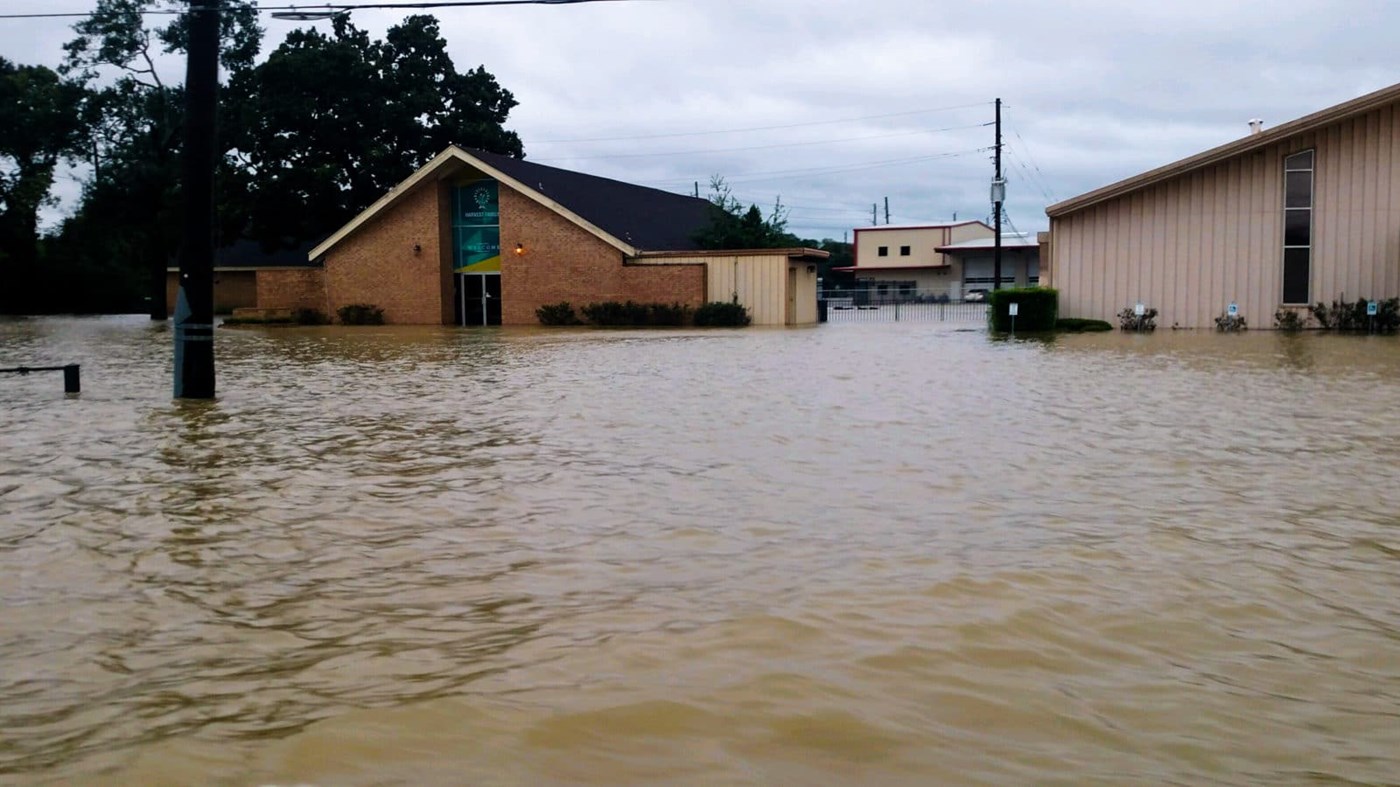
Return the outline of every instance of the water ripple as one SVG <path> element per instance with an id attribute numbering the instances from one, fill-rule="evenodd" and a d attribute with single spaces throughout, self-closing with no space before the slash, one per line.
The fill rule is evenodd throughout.
<path id="1" fill-rule="evenodd" d="M 133 318 L 0 321 L 0 365 L 82 362 L 85 393 L 69 399 L 41 374 L 0 383 L 0 778 L 35 782 L 186 783 L 1008 783 L 1388 782 L 1400 771 L 1400 487 L 1393 482 L 1400 451 L 1400 349 L 1393 340 L 1182 333 L 1004 341 L 919 323 L 732 332 L 463 331 L 401 328 L 220 331 L 220 401 L 170 403 L 168 329 Z"/>

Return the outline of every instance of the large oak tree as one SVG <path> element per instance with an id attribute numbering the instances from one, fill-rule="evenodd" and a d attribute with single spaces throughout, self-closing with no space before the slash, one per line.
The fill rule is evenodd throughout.
<path id="1" fill-rule="evenodd" d="M 367 207 L 414 170 L 452 144 L 522 157 L 520 137 L 503 127 L 516 99 L 481 67 L 459 73 L 433 16 L 410 16 L 388 30 L 384 40 L 374 40 L 343 16 L 337 18 L 329 35 L 310 29 L 295 30 L 260 66 L 235 73 L 229 85 L 227 126 L 232 136 L 225 182 L 240 185 L 247 233 L 269 246 L 319 239 Z"/>

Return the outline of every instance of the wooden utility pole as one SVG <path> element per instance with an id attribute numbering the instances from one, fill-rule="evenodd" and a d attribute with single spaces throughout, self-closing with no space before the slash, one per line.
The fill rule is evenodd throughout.
<path id="1" fill-rule="evenodd" d="M 994 277 L 993 290 L 1000 289 L 1002 265 L 1002 207 L 1005 196 L 1005 183 L 1002 172 L 1001 98 L 996 98 L 995 103 L 995 175 L 991 192 L 994 210 L 994 264 L 993 271 Z"/>
<path id="2" fill-rule="evenodd" d="M 215 395 L 214 332 L 213 319 L 213 274 L 215 209 L 213 180 L 216 163 L 217 103 L 220 14 L 216 0 L 189 0 L 187 66 L 185 89 L 186 113 L 184 135 L 182 194 L 183 206 L 183 238 L 179 258 L 179 284 L 174 319 L 174 397 L 190 399 L 212 399 Z"/>

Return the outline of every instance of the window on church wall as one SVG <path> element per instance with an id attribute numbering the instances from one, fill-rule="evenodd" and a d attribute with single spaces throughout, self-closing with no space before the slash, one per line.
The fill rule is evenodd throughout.
<path id="1" fill-rule="evenodd" d="M 1314 192 L 1314 150 L 1307 150 L 1288 156 L 1284 161 L 1283 274 L 1282 303 L 1292 305 L 1307 304 L 1310 299 L 1311 235 Z"/>

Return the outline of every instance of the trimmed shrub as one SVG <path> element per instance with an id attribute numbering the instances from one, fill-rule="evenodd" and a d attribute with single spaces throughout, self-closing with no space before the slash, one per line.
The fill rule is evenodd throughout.
<path id="1" fill-rule="evenodd" d="M 655 303 L 649 305 L 648 325 L 673 327 L 684 325 L 689 314 L 689 309 L 678 303 L 667 304 Z"/>
<path id="2" fill-rule="evenodd" d="M 1275 329 L 1288 332 L 1297 332 L 1303 330 L 1307 327 L 1308 316 L 1294 309 L 1279 309 L 1274 316 L 1274 325 Z"/>
<path id="3" fill-rule="evenodd" d="M 1128 307 L 1118 313 L 1121 329 L 1125 331 L 1150 332 L 1155 330 L 1155 321 L 1159 311 L 1155 308 L 1146 308 L 1143 315 L 1138 316 L 1134 307 Z"/>
<path id="4" fill-rule="evenodd" d="M 637 326 L 646 324 L 648 311 L 646 305 L 629 301 L 621 303 L 614 301 L 589 304 L 581 308 L 584 318 L 589 323 L 600 326 Z"/>
<path id="5" fill-rule="evenodd" d="M 1400 328 L 1400 297 L 1377 301 L 1377 314 L 1374 318 L 1367 315 L 1368 299 L 1362 298 L 1355 302 L 1347 302 L 1343 296 L 1335 300 L 1329 305 L 1320 302 L 1307 308 L 1323 329 L 1345 332 L 1369 332 L 1373 330 L 1379 333 L 1393 333 Z"/>
<path id="6" fill-rule="evenodd" d="M 584 319 L 592 325 L 614 327 L 668 326 L 684 325 L 690 311 L 679 303 L 667 304 L 656 303 L 648 304 L 629 301 L 619 303 L 614 301 L 588 304 L 581 309 Z"/>
<path id="7" fill-rule="evenodd" d="M 702 327 L 742 327 L 750 325 L 751 319 L 746 307 L 736 302 L 713 302 L 702 305 L 695 310 L 694 317 L 694 325 Z"/>
<path id="8" fill-rule="evenodd" d="M 540 323 L 547 326 L 555 326 L 578 325 L 582 322 L 575 312 L 573 307 L 568 301 L 545 305 L 536 309 L 536 315 Z"/>
<path id="9" fill-rule="evenodd" d="M 990 306 L 988 314 L 991 330 L 995 332 L 1011 331 L 1012 323 L 1009 313 L 1009 305 L 1016 302 L 1019 306 L 1014 326 L 1019 330 L 1029 332 L 1054 330 L 1058 315 L 1058 291 L 1052 288 L 1031 287 L 993 290 L 986 295 Z"/>
<path id="10" fill-rule="evenodd" d="M 1110 331 L 1114 328 L 1109 322 L 1102 320 L 1079 318 L 1062 318 L 1056 320 L 1055 326 L 1056 330 L 1071 332 L 1097 332 Z"/>
<path id="11" fill-rule="evenodd" d="M 337 309 L 337 315 L 340 322 L 346 325 L 384 325 L 384 315 L 382 309 L 371 304 L 358 303 L 344 306 Z"/>
<path id="12" fill-rule="evenodd" d="M 325 325 L 330 323 L 330 319 L 320 310 L 312 308 L 300 308 L 294 311 L 293 321 L 299 325 Z"/>
<path id="13" fill-rule="evenodd" d="M 1237 332 L 1247 330 L 1247 323 L 1245 318 L 1241 315 L 1230 316 L 1228 313 L 1221 313 L 1215 320 L 1216 330 L 1220 332 Z"/>

